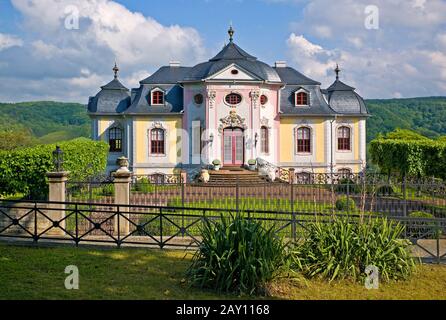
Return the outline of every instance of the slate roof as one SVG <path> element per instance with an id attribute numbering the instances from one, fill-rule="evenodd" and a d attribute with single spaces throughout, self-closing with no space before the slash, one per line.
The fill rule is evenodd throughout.
<path id="1" fill-rule="evenodd" d="M 294 85 L 320 85 L 321 83 L 311 79 L 294 69 L 290 67 L 274 67 L 275 71 L 277 72 L 280 77 L 282 82 L 287 84 Z"/>
<path id="2" fill-rule="evenodd" d="M 235 64 L 260 80 L 283 85 L 280 97 L 280 109 L 281 115 L 325 115 L 332 116 L 338 114 L 367 115 L 368 111 L 363 99 L 355 92 L 355 88 L 347 85 L 338 79 L 327 89 L 320 89 L 321 83 L 309 78 L 291 67 L 272 67 L 249 54 L 231 41 L 220 52 L 208 61 L 192 67 L 168 66 L 163 66 L 150 76 L 140 82 L 141 86 L 137 89 L 132 89 L 132 98 L 130 98 L 129 90 L 118 80 L 115 71 L 115 79 L 102 87 L 100 92 L 89 100 L 88 109 L 90 113 L 102 113 L 111 114 L 115 113 L 130 114 L 180 114 L 183 110 L 183 90 L 181 83 L 189 81 L 201 81 L 208 78 L 231 65 Z M 149 105 L 150 93 L 154 88 L 159 88 L 165 91 L 165 106 L 153 106 Z M 301 88 L 309 93 L 310 105 L 296 107 L 294 101 L 294 93 Z"/>
<path id="3" fill-rule="evenodd" d="M 238 46 L 233 42 L 232 41 L 222 49 L 216 56 L 209 60 L 209 61 L 230 60 L 248 60 L 255 61 L 258 59 L 257 58 L 249 54 Z"/>
<path id="4" fill-rule="evenodd" d="M 369 114 L 368 110 L 362 97 L 355 92 L 355 88 L 347 85 L 338 79 L 327 89 L 326 94 L 329 103 L 332 109 L 338 113 L 345 114 L 350 114 L 365 115 Z"/>
<path id="5" fill-rule="evenodd" d="M 180 113 L 183 109 L 183 88 L 178 84 L 168 85 L 149 85 L 151 86 L 144 85 L 137 89 L 135 97 L 132 104 L 122 113 L 127 114 L 149 114 L 147 113 L 165 114 Z M 165 105 L 159 106 L 153 106 L 149 104 L 150 98 L 150 92 L 156 88 L 162 89 L 165 93 Z"/>
<path id="6" fill-rule="evenodd" d="M 94 97 L 90 97 L 88 105 L 88 111 L 92 113 L 101 113 L 108 114 L 121 113 L 127 109 L 130 104 L 130 99 L 129 90 L 124 86 L 121 83 L 116 77 L 111 82 L 101 87 L 101 89 Z"/>
<path id="7" fill-rule="evenodd" d="M 334 110 L 330 108 L 323 96 L 321 91 L 319 85 L 286 85 L 282 90 L 280 94 L 280 109 L 282 115 L 333 115 L 337 113 Z M 295 106 L 294 93 L 301 88 L 305 90 L 309 93 L 310 101 L 309 106 Z"/>
<path id="8" fill-rule="evenodd" d="M 191 67 L 176 67 L 164 66 L 159 69 L 153 74 L 144 80 L 140 81 L 140 84 L 175 84 L 179 82 L 184 79 L 185 75 L 190 71 Z"/>
<path id="9" fill-rule="evenodd" d="M 187 73 L 183 81 L 198 81 L 206 79 L 229 66 L 235 64 L 239 66 L 255 76 L 260 80 L 280 83 L 281 79 L 277 73 L 272 67 L 265 63 L 260 61 L 255 57 L 249 54 L 232 42 L 231 42 L 223 48 L 218 54 L 207 62 L 201 63 L 191 68 L 189 73 Z"/>

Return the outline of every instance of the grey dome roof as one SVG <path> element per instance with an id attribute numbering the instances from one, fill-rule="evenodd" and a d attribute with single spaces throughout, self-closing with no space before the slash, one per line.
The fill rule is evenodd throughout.
<path id="1" fill-rule="evenodd" d="M 184 76 L 184 81 L 199 81 L 207 78 L 233 64 L 235 64 L 256 76 L 263 81 L 275 82 L 282 83 L 281 79 L 275 69 L 265 63 L 260 61 L 255 57 L 247 53 L 231 41 L 228 45 L 227 45 L 214 57 L 207 62 L 201 63 L 191 68 L 189 72 Z"/>
<path id="2" fill-rule="evenodd" d="M 356 93 L 354 88 L 347 85 L 338 79 L 327 89 L 327 97 L 330 107 L 338 113 L 347 114 L 369 114 L 363 98 Z"/>
<path id="3" fill-rule="evenodd" d="M 126 87 L 122 85 L 120 81 L 115 77 L 112 81 L 105 85 L 101 87 L 101 91 L 98 92 L 95 97 L 90 97 L 88 105 L 88 111 L 96 113 L 118 113 L 123 111 L 127 109 L 130 104 L 130 98 L 129 91 Z"/>

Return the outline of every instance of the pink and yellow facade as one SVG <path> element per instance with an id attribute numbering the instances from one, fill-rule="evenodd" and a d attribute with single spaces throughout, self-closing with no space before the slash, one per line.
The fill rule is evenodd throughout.
<path id="1" fill-rule="evenodd" d="M 116 169 L 116 159 L 121 156 L 128 157 L 132 171 L 138 174 L 173 173 L 182 170 L 192 173 L 212 165 L 217 159 L 223 167 L 243 167 L 254 160 L 278 167 L 294 168 L 296 172 L 320 173 L 341 171 L 359 172 L 364 168 L 366 160 L 366 120 L 369 115 L 363 100 L 354 89 L 339 80 L 339 68 L 336 69 L 336 80 L 328 89 L 321 89 L 320 83 L 309 78 L 282 62 L 277 62 L 272 66 L 262 62 L 244 51 L 234 43 L 230 31 L 230 42 L 212 59 L 192 67 L 181 67 L 177 61 L 161 68 L 149 77 L 140 82 L 140 87 L 130 91 L 119 82 L 115 67 L 115 79 L 101 88 L 100 92 L 89 100 L 89 113 L 91 118 L 94 138 L 106 141 L 110 144 L 109 171 Z"/>

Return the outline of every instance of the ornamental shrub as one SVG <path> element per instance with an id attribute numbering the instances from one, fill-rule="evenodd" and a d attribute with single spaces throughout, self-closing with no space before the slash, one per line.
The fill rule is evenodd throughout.
<path id="1" fill-rule="evenodd" d="M 150 180 L 146 177 L 141 177 L 143 178 L 138 179 L 134 185 L 133 191 L 144 193 L 150 193 L 154 192 L 155 188 L 155 186 L 151 184 Z"/>
<path id="2" fill-rule="evenodd" d="M 19 193 L 24 194 L 34 199 L 45 198 L 48 192 L 46 173 L 54 170 L 54 166 L 52 157 L 52 153 L 56 147 L 56 143 L 47 145 L 40 145 L 30 148 L 25 148 L 12 151 L 4 151 L 0 152 L 0 195 L 16 194 Z M 106 167 L 109 147 L 107 143 L 94 141 L 84 138 L 80 138 L 74 140 L 58 143 L 64 153 L 64 170 L 69 171 L 71 180 L 76 181 L 84 181 L 94 175 L 104 172 Z"/>
<path id="3" fill-rule="evenodd" d="M 335 205 L 337 210 L 342 211 L 348 211 L 353 212 L 351 211 L 356 211 L 357 209 L 356 205 L 353 199 L 349 198 L 346 196 L 340 196 L 336 201 Z"/>
<path id="4" fill-rule="evenodd" d="M 260 222 L 236 216 L 225 217 L 222 215 L 220 220 L 214 224 L 206 220 L 202 229 L 202 242 L 198 250 L 193 257 L 193 261 L 187 272 L 187 276 L 192 285 L 202 288 L 207 288 L 226 293 L 248 294 L 263 293 L 267 283 L 272 280 L 286 261 L 285 246 L 283 240 L 276 237 L 272 228 L 266 229 Z"/>
<path id="5" fill-rule="evenodd" d="M 331 223 L 317 222 L 308 225 L 308 236 L 292 250 L 291 256 L 293 260 L 291 266 L 308 277 L 321 277 L 330 280 L 349 278 L 362 282 L 366 276 L 365 271 L 366 267 L 372 265 L 378 268 L 380 278 L 385 281 L 401 279 L 406 279 L 414 271 L 415 263 L 410 254 L 408 241 L 403 239 L 404 228 L 401 224 L 392 222 L 384 218 L 374 218 L 362 223 L 352 221 L 345 218 L 336 218 Z"/>

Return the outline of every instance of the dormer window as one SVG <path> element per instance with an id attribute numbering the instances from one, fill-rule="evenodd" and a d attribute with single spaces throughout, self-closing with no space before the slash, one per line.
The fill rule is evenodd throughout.
<path id="1" fill-rule="evenodd" d="M 236 69 L 232 69 L 234 70 L 231 70 L 231 74 L 234 75 L 236 75 L 240 72 Z"/>
<path id="2" fill-rule="evenodd" d="M 164 93 L 162 90 L 158 89 L 153 89 L 151 93 L 151 105 L 164 105 Z"/>
<path id="3" fill-rule="evenodd" d="M 308 106 L 308 101 L 309 101 L 308 97 L 308 93 L 303 91 L 299 91 L 295 93 L 295 106 Z"/>

